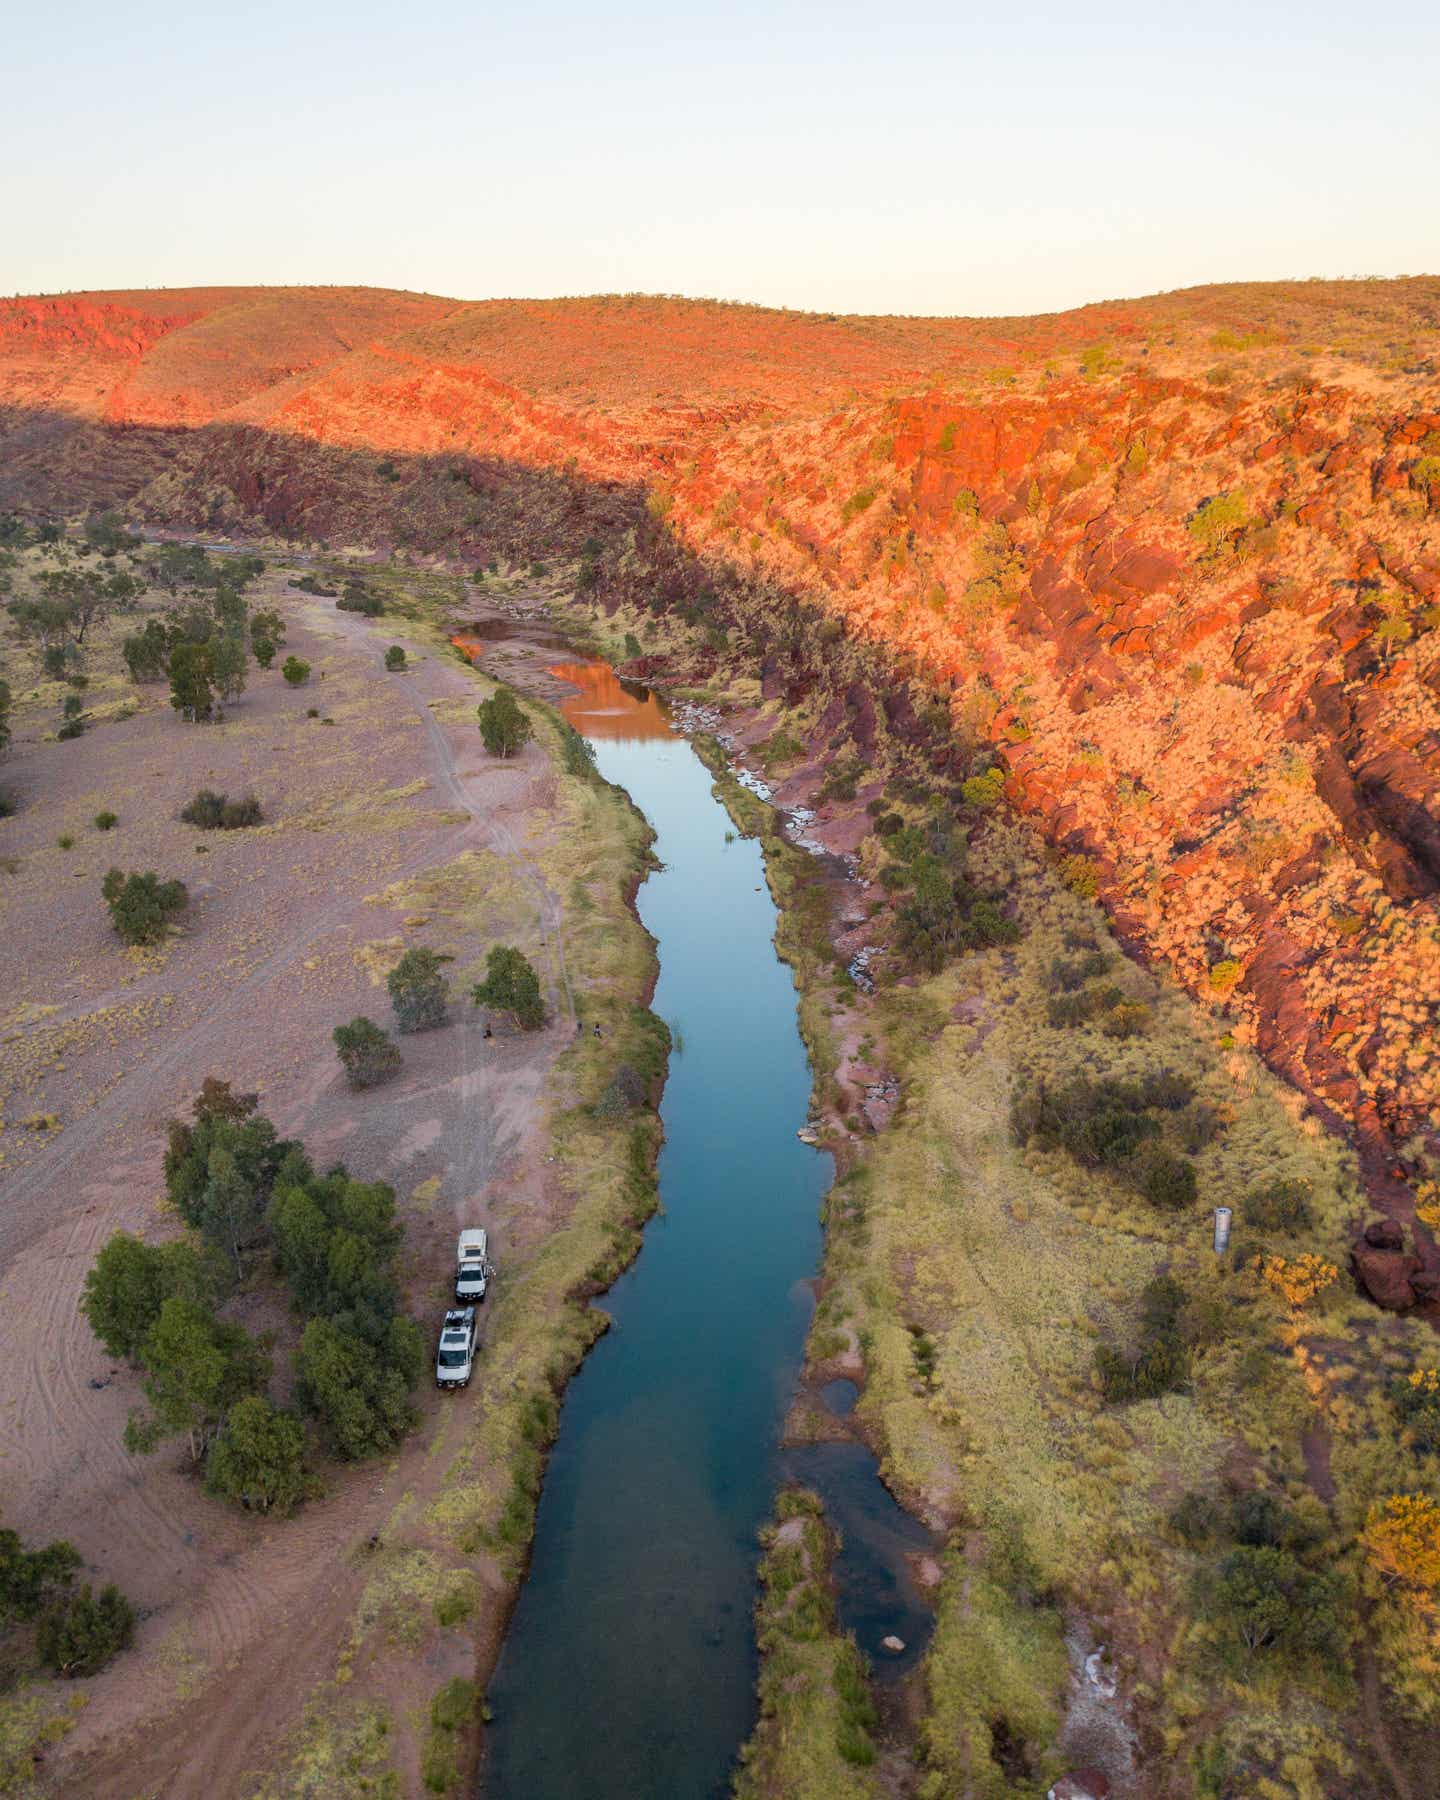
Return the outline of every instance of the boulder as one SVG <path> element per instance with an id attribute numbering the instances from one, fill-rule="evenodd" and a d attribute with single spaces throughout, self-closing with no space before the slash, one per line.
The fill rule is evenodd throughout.
<path id="1" fill-rule="evenodd" d="M 1378 1250 L 1397 1251 L 1404 1249 L 1403 1229 L 1396 1221 L 1389 1219 L 1379 1219 L 1371 1222 L 1365 1227 L 1363 1237 L 1365 1246 Z"/>
<path id="2" fill-rule="evenodd" d="M 1398 1312 L 1407 1310 L 1415 1304 L 1416 1295 L 1411 1278 L 1420 1268 L 1419 1260 L 1398 1250 L 1372 1248 L 1362 1243 L 1352 1251 L 1352 1264 L 1356 1278 L 1362 1289 L 1377 1305 L 1386 1310 Z"/>
<path id="3" fill-rule="evenodd" d="M 906 1647 L 905 1641 L 892 1633 L 881 1640 L 881 1649 L 892 1655 L 902 1654 Z"/>

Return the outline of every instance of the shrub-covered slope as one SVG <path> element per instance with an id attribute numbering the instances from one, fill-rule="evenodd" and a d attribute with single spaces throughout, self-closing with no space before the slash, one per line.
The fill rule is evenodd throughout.
<path id="1" fill-rule="evenodd" d="M 949 694 L 958 727 L 997 752 L 1012 794 L 1097 885 L 1120 926 L 1334 1116 L 1357 1129 L 1373 1193 L 1408 1211 L 1397 1173 L 1421 1174 L 1420 1142 L 1440 1121 L 1440 1054 L 1433 1034 L 1440 883 L 1440 279 L 1210 288 L 1027 320 L 861 319 L 644 298 L 471 304 L 363 290 L 212 290 L 20 300 L 0 305 L 0 503 L 63 511 L 119 500 L 153 521 L 378 543 L 459 556 L 591 554 L 591 580 L 668 595 L 748 581 L 816 601 L 855 633 L 888 645 Z"/>

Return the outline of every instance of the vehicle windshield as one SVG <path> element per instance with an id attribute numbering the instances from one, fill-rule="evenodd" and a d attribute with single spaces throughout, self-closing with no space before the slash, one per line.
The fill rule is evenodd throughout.
<path id="1" fill-rule="evenodd" d="M 464 1350 L 440 1350 L 438 1361 L 440 1367 L 449 1369 L 463 1367 L 467 1359 Z"/>

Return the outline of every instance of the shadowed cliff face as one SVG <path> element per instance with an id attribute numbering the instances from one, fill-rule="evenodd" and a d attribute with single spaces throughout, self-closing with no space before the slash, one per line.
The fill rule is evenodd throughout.
<path id="1" fill-rule="evenodd" d="M 0 503 L 64 511 L 120 500 L 151 521 L 482 557 L 575 555 L 589 539 L 597 594 L 645 589 L 661 604 L 715 592 L 720 616 L 745 617 L 743 591 L 804 597 L 947 693 L 962 740 L 989 743 L 1008 769 L 1008 793 L 1067 855 L 1083 856 L 1122 929 L 1360 1138 L 1375 1192 L 1383 1196 L 1399 1143 L 1440 1124 L 1440 629 L 1440 280 L 1209 289 L 1029 321 L 866 320 L 649 300 L 467 304 L 362 290 L 222 290 L 9 302 L 0 307 Z M 804 691 L 804 644 L 763 644 L 770 695 Z M 863 745 L 869 694 L 846 698 L 844 728 Z"/>

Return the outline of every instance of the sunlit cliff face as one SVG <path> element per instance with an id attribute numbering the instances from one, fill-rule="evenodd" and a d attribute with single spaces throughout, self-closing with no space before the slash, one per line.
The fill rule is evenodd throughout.
<path id="1" fill-rule="evenodd" d="M 473 305 L 353 290 L 90 296 L 0 304 L 0 496 L 69 511 L 118 498 L 153 520 L 439 551 L 467 563 L 485 551 L 487 490 L 475 459 L 554 475 L 557 492 L 524 516 L 527 528 L 565 545 L 570 491 L 640 493 L 674 539 L 709 563 L 817 600 L 855 633 L 895 646 L 952 689 L 956 727 L 986 743 L 1007 771 L 1007 789 L 1150 957 L 1166 962 L 1239 1042 L 1253 1041 L 1320 1103 L 1359 1126 L 1375 1157 L 1440 1122 L 1440 402 L 1440 281 L 1215 288 L 1025 321 L 859 320 L 645 299 Z M 582 689 L 573 722 L 589 734 L 656 730 L 618 685 Z M 605 554 L 642 586 L 647 570 L 621 524 Z"/>

